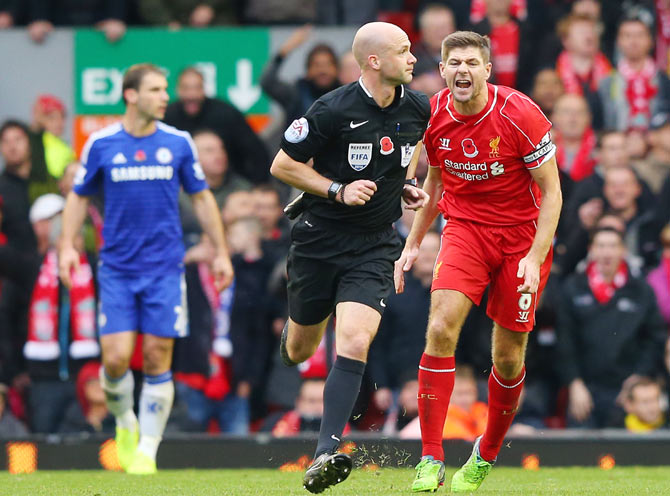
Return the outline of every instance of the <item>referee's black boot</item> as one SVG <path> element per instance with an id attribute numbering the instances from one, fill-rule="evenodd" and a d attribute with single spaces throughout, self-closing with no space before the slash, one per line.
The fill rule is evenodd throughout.
<path id="1" fill-rule="evenodd" d="M 304 488 L 311 493 L 321 493 L 326 489 L 343 481 L 350 475 L 353 465 L 351 457 L 344 453 L 330 453 L 326 452 L 318 456 L 313 462 L 307 470 L 303 480 Z"/>
<path id="2" fill-rule="evenodd" d="M 280 356 L 282 361 L 286 366 L 291 367 L 298 365 L 298 362 L 293 361 L 290 357 L 287 350 L 287 346 L 288 324 L 289 326 L 288 319 L 282 331 L 280 341 Z"/>

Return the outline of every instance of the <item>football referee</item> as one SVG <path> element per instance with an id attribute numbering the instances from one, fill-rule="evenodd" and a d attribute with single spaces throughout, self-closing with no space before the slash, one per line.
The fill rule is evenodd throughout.
<path id="1" fill-rule="evenodd" d="M 339 88 L 319 98 L 302 118 L 295 120 L 284 133 L 281 149 L 273 161 L 271 172 L 275 177 L 305 192 L 300 205 L 304 210 L 292 230 L 292 242 L 287 263 L 289 318 L 282 334 L 281 351 L 283 361 L 288 365 L 295 365 L 309 358 L 317 348 L 331 315 L 335 312 L 337 357 L 328 377 L 324 393 L 324 412 L 314 461 L 305 473 L 304 486 L 309 492 L 318 493 L 344 480 L 351 472 L 352 462 L 348 455 L 336 452 L 359 391 L 370 345 L 376 333 L 393 284 L 393 265 L 401 251 L 401 242 L 391 224 L 401 216 L 401 196 L 409 209 L 419 209 L 427 202 L 428 195 L 417 187 L 414 175 L 422 139 L 430 114 L 430 105 L 427 96 L 404 87 L 411 81 L 416 59 L 410 51 L 410 42 L 405 32 L 393 24 L 374 22 L 362 26 L 354 36 L 353 51 L 362 73 L 360 80 Z"/>

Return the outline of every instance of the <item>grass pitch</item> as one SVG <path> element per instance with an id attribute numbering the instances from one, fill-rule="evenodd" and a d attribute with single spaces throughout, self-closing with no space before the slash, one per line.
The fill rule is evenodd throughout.
<path id="1" fill-rule="evenodd" d="M 302 472 L 287 473 L 276 470 L 162 470 L 158 475 L 145 477 L 102 471 L 41 471 L 26 475 L 11 475 L 5 472 L 0 475 L 0 495 L 5 496 L 208 496 L 265 496 L 310 495 L 301 486 Z M 537 471 L 500 467 L 494 468 L 476 495 L 516 495 L 533 496 L 556 495 L 603 495 L 607 496 L 670 495 L 670 467 L 617 467 L 608 471 L 595 468 L 542 468 Z M 347 481 L 321 494 L 328 496 L 411 495 L 410 485 L 415 473 L 410 469 L 384 468 L 376 471 L 355 470 Z M 447 469 L 447 486 L 455 469 Z M 448 494 L 444 486 L 435 495 Z"/>

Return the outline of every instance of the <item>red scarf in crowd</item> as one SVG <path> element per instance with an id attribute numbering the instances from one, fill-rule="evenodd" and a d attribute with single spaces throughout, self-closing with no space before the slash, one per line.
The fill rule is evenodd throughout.
<path id="1" fill-rule="evenodd" d="M 221 310 L 222 306 L 230 310 L 234 288 L 228 288 L 221 293 L 217 292 L 213 275 L 206 263 L 199 263 L 198 268 L 201 285 L 208 301 L 214 318 L 213 341 L 212 349 L 208 355 L 209 365 L 209 377 L 196 373 L 176 373 L 174 378 L 194 389 L 200 390 L 210 399 L 217 401 L 222 400 L 231 390 L 231 378 L 232 374 L 230 361 L 228 359 L 232 354 L 232 348 L 229 337 L 230 315 L 222 315 Z"/>
<path id="2" fill-rule="evenodd" d="M 628 271 L 626 261 L 622 261 L 619 266 L 615 275 L 611 282 L 606 282 L 594 262 L 590 262 L 586 269 L 586 273 L 588 280 L 589 286 L 597 301 L 601 304 L 607 304 L 614 295 L 616 290 L 624 286 L 628 280 Z"/>
<path id="3" fill-rule="evenodd" d="M 626 88 L 625 93 L 629 107 L 629 129 L 639 129 L 646 130 L 651 116 L 651 101 L 656 95 L 659 89 L 653 84 L 653 79 L 656 72 L 656 68 L 652 59 L 648 58 L 645 62 L 643 68 L 638 72 L 634 71 L 628 62 L 624 59 L 619 62 L 617 67 L 619 72 L 626 82 Z"/>
<path id="4" fill-rule="evenodd" d="M 586 77 L 579 75 L 575 70 L 569 53 L 565 50 L 559 54 L 556 66 L 558 74 L 563 84 L 566 93 L 583 95 L 583 84 L 587 83 L 591 92 L 597 91 L 600 81 L 606 77 L 611 72 L 612 67 L 606 56 L 600 52 L 597 53 L 589 73 Z"/>
<path id="5" fill-rule="evenodd" d="M 555 131 L 552 134 L 552 138 L 557 149 L 556 154 L 557 163 L 562 170 L 569 175 L 572 180 L 579 181 L 592 174 L 596 164 L 593 154 L 596 144 L 596 137 L 593 130 L 590 126 L 584 133 L 582 137 L 580 146 L 573 159 L 572 167 L 568 170 L 565 151 L 563 145 L 563 140 L 560 133 Z"/>
<path id="6" fill-rule="evenodd" d="M 61 352 L 58 340 L 59 314 L 59 287 L 57 254 L 55 249 L 49 249 L 41 265 L 39 274 L 33 290 L 29 311 L 28 338 L 24 348 L 25 358 L 32 360 L 53 360 L 58 358 Z M 96 314 L 95 293 L 93 273 L 85 254 L 80 254 L 80 269 L 73 273 L 70 295 L 70 326 L 72 337 L 68 355 L 74 359 L 79 359 L 97 356 L 100 350 L 96 337 Z"/>
<path id="7" fill-rule="evenodd" d="M 655 5 L 657 26 L 656 45 L 656 64 L 659 70 L 663 71 L 670 74 L 670 2 L 662 0 L 656 0 Z"/>
<path id="8" fill-rule="evenodd" d="M 480 22 L 485 18 L 487 10 L 485 0 L 472 0 L 470 12 L 470 21 L 474 24 Z M 510 15 L 520 20 L 525 20 L 527 16 L 527 0 L 512 0 L 510 7 Z"/>

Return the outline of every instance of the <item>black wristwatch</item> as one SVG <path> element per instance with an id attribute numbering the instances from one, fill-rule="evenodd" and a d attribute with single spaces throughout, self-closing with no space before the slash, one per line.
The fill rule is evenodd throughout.
<path id="1" fill-rule="evenodd" d="M 339 182 L 333 181 L 330 186 L 328 190 L 328 199 L 333 202 L 336 202 L 336 199 L 337 195 L 344 186 L 343 184 Z"/>
<path id="2" fill-rule="evenodd" d="M 418 187 L 418 181 L 416 177 L 411 178 L 405 179 L 404 185 L 405 184 L 410 185 L 416 187 Z"/>

